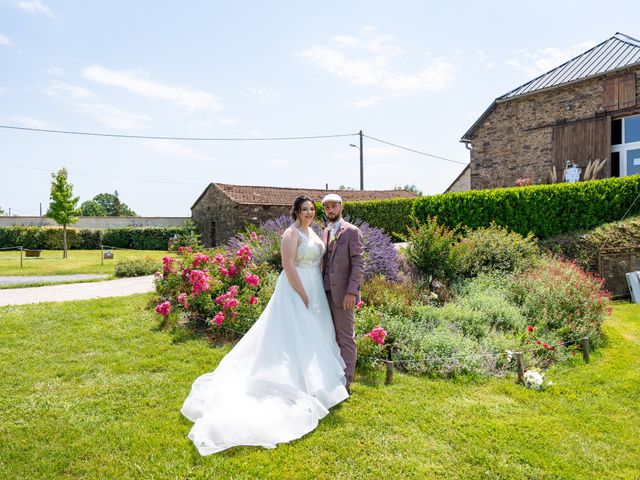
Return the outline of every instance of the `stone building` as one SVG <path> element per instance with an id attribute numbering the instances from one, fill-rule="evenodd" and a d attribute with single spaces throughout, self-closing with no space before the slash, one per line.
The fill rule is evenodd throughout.
<path id="1" fill-rule="evenodd" d="M 364 191 L 354 190 L 330 190 L 252 186 L 232 185 L 217 183 L 211 183 L 195 202 L 191 208 L 193 221 L 196 225 L 201 236 L 202 243 L 207 246 L 215 246 L 224 244 L 227 240 L 249 223 L 257 224 L 269 219 L 276 218 L 282 215 L 288 215 L 295 198 L 300 195 L 307 195 L 319 202 L 328 193 L 337 193 L 346 201 L 358 201 L 413 197 L 414 193 L 403 190 Z"/>
<path id="2" fill-rule="evenodd" d="M 534 184 L 551 183 L 555 180 L 562 181 L 567 160 L 580 167 L 584 173 L 590 161 L 605 160 L 604 167 L 596 174 L 597 178 L 632 175 L 640 173 L 640 106 L 638 102 L 640 91 L 640 41 L 619 33 L 552 70 L 497 98 L 463 136 L 461 140 L 471 151 L 468 172 L 470 189 L 482 189 L 514 186 L 517 179 L 527 177 Z M 461 174 L 447 191 L 460 190 L 466 175 Z"/>

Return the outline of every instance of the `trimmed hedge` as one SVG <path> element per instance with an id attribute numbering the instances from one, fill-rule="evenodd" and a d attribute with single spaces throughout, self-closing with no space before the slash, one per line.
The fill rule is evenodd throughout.
<path id="1" fill-rule="evenodd" d="M 345 215 L 362 220 L 398 238 L 405 234 L 412 215 L 424 222 L 428 216 L 438 216 L 438 222 L 451 228 L 465 226 L 473 229 L 490 226 L 492 222 L 525 236 L 531 232 L 541 239 L 572 231 L 592 229 L 602 224 L 620 219 L 640 193 L 640 175 L 581 182 L 469 191 L 414 198 L 359 202 L 345 202 Z M 640 213 L 640 200 L 635 203 L 628 215 Z"/>
<path id="2" fill-rule="evenodd" d="M 67 228 L 67 243 L 69 249 L 99 249 L 101 244 L 113 247 L 141 250 L 167 250 L 168 238 L 182 233 L 182 227 L 117 227 L 108 229 L 85 229 Z M 59 250 L 63 248 L 63 227 L 19 226 L 11 226 L 9 227 L 0 227 L 0 247 L 21 246 L 28 249 L 36 249 Z"/>
<path id="3" fill-rule="evenodd" d="M 460 193 L 450 193 L 417 199 L 414 208 L 414 216 L 421 220 L 429 216 L 437 216 L 439 222 L 453 228 L 460 224 L 474 229 L 488 226 L 493 222 L 525 236 L 531 232 L 541 238 L 582 229 L 590 229 L 621 218 L 640 193 L 640 175 L 627 177 L 569 183 L 472 191 Z M 640 212 L 640 202 L 636 202 L 629 214 Z"/>

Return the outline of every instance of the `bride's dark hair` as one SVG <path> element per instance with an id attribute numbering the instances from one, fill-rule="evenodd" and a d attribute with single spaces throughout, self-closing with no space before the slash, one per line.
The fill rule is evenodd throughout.
<path id="1" fill-rule="evenodd" d="M 294 221 L 298 220 L 303 204 L 308 201 L 313 204 L 315 210 L 315 203 L 311 197 L 305 195 L 301 195 L 296 198 L 291 209 L 290 215 Z"/>

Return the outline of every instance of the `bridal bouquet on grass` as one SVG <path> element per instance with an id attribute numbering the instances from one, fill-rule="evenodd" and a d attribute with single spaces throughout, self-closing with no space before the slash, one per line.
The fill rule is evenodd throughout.
<path id="1" fill-rule="evenodd" d="M 544 374 L 536 369 L 529 369 L 524 374 L 524 385 L 528 388 L 539 391 L 543 389 L 547 386 L 551 386 L 553 382 L 548 381 L 545 386 L 544 379 Z"/>

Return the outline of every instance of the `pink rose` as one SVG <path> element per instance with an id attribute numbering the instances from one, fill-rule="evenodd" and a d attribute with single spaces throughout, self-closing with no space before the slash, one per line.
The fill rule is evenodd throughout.
<path id="1" fill-rule="evenodd" d="M 155 309 L 156 312 L 164 316 L 168 316 L 170 314 L 171 310 L 171 304 L 169 301 L 165 301 L 165 302 L 158 304 Z"/>
<path id="2" fill-rule="evenodd" d="M 248 302 L 251 306 L 252 305 L 259 303 L 259 299 L 257 297 L 253 296 L 251 296 Z"/>
<path id="3" fill-rule="evenodd" d="M 213 320 L 217 325 L 221 325 L 224 322 L 225 318 L 223 313 L 221 311 L 214 316 Z"/>
<path id="4" fill-rule="evenodd" d="M 244 276 L 244 279 L 249 285 L 254 286 L 258 286 L 259 284 L 259 278 L 257 275 L 253 274 L 248 274 Z"/>
<path id="5" fill-rule="evenodd" d="M 356 305 L 357 308 L 360 309 L 364 307 L 365 303 L 365 302 L 361 300 L 362 301 L 359 301 Z"/>

